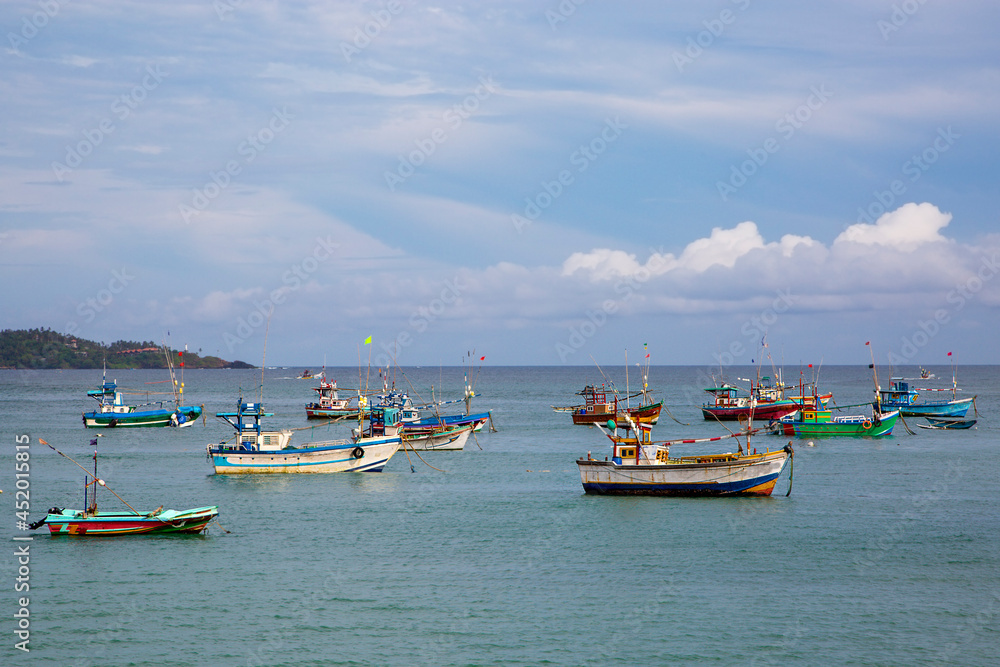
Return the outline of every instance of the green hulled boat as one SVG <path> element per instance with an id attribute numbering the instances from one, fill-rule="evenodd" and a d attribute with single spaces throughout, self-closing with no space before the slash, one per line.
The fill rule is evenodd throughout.
<path id="1" fill-rule="evenodd" d="M 859 436 L 876 437 L 890 435 L 899 415 L 899 410 L 883 413 L 878 412 L 876 408 L 873 412 L 873 416 L 857 415 L 833 416 L 832 411 L 824 410 L 804 409 L 773 422 L 771 426 L 772 431 L 779 434 L 804 437 L 843 436 Z"/>

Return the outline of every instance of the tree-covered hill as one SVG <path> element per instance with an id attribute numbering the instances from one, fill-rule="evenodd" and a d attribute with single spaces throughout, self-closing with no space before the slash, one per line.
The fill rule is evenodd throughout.
<path id="1" fill-rule="evenodd" d="M 161 346 L 152 341 L 131 341 L 121 340 L 108 345 L 56 332 L 50 329 L 41 328 L 28 330 L 0 330 L 0 368 L 63 369 L 77 369 L 106 368 L 140 368 L 147 369 L 166 368 L 167 362 L 165 353 Z M 195 353 L 170 350 L 172 363 L 178 368 L 182 361 L 185 368 L 251 368 L 252 366 L 241 361 L 229 362 L 214 356 L 201 356 Z"/>

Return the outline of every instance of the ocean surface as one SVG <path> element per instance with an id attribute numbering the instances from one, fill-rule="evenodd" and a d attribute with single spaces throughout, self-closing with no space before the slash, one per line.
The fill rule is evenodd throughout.
<path id="1" fill-rule="evenodd" d="M 957 374 L 965 396 L 977 395 L 979 426 L 966 432 L 917 429 L 914 417 L 887 438 L 796 440 L 791 496 L 787 469 L 769 498 L 616 498 L 584 495 L 575 459 L 608 452 L 607 439 L 594 428 L 577 427 L 550 406 L 574 404 L 584 384 L 605 382 L 596 367 L 487 367 L 476 369 L 474 411 L 491 410 L 497 433 L 483 431 L 460 452 L 397 453 L 382 473 L 307 475 L 215 476 L 204 448 L 231 436 L 231 429 L 213 415 L 260 391 L 261 370 L 187 370 L 185 403 L 204 405 L 208 418 L 189 428 L 84 429 L 80 415 L 94 403 L 85 392 L 100 385 L 101 371 L 0 371 L 0 489 L 9 545 L 0 556 L 2 665 L 989 665 L 1000 663 L 1000 381 L 997 367 L 960 366 Z M 134 508 L 220 506 L 219 520 L 206 535 L 80 539 L 15 529 L 15 438 L 30 435 L 30 516 L 38 520 L 50 506 L 81 507 L 83 471 L 37 441 L 41 437 L 88 468 L 95 434 L 99 433 L 100 476 Z M 667 407 L 653 433 L 656 439 L 723 435 L 725 429 L 700 417 L 712 368 L 652 367 L 649 388 Z M 303 404 L 314 399 L 316 380 L 296 380 L 302 369 L 266 369 L 262 391 L 272 427 L 307 428 Z M 424 399 L 462 397 L 463 368 L 409 368 L 395 374 L 395 384 Z M 823 367 L 818 382 L 842 406 L 871 400 L 872 372 L 864 366 Z M 108 371 L 125 391 L 165 391 L 166 371 Z M 29 597 L 30 654 L 15 649 L 20 597 Z M 297 431 L 292 443 L 347 436 L 348 424 Z M 19 548 L 30 545 L 29 592 L 15 592 Z M 672 447 L 674 455 L 733 449 L 730 441 Z M 343 387 L 358 387 L 358 369 L 327 369 Z M 915 382 L 919 386 L 950 386 L 951 368 L 928 367 L 943 379 Z M 777 449 L 789 438 L 760 434 L 750 446 Z M 102 510 L 123 507 L 108 491 L 98 497 Z M 755 368 L 727 368 L 726 378 L 750 377 Z M 624 390 L 625 368 L 603 369 Z M 634 366 L 627 383 L 633 391 L 641 381 Z"/>

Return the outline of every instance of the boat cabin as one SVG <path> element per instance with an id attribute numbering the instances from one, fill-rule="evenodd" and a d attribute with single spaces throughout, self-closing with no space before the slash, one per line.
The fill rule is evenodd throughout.
<path id="1" fill-rule="evenodd" d="M 717 387 L 706 388 L 703 390 L 713 395 L 715 407 L 745 407 L 748 403 L 747 398 L 738 396 L 738 388 L 727 383 Z"/>
<path id="2" fill-rule="evenodd" d="M 909 383 L 902 378 L 892 378 L 889 390 L 879 390 L 879 397 L 880 401 L 883 406 L 892 408 L 907 407 L 913 405 L 918 395 L 917 392 L 909 387 Z"/>
<path id="3" fill-rule="evenodd" d="M 338 391 L 337 381 L 329 382 L 321 379 L 319 387 L 313 387 L 313 390 L 318 391 L 318 404 L 313 404 L 313 407 L 317 407 L 321 409 L 347 409 L 351 398 L 343 399 L 339 398 Z"/>
<path id="4" fill-rule="evenodd" d="M 128 413 L 133 409 L 125 404 L 122 392 L 118 391 L 116 381 L 112 381 L 103 383 L 100 389 L 87 391 L 87 395 L 96 399 L 99 404 L 99 411 L 102 413 Z"/>
<path id="5" fill-rule="evenodd" d="M 244 402 L 241 397 L 238 401 L 238 408 L 236 412 L 226 413 L 217 413 L 216 417 L 221 419 L 233 426 L 236 431 L 237 440 L 235 445 L 219 446 L 223 449 L 231 449 L 243 451 L 277 451 L 287 447 L 292 433 L 290 430 L 272 431 L 262 431 L 260 418 L 273 416 L 273 413 L 265 413 L 262 403 Z"/>
<path id="6" fill-rule="evenodd" d="M 617 398 L 613 403 L 608 403 L 606 390 L 603 386 L 599 388 L 588 385 L 577 394 L 584 396 L 585 404 L 578 412 L 585 414 L 607 414 L 614 415 L 616 411 Z"/>
<path id="7" fill-rule="evenodd" d="M 374 406 L 368 416 L 369 420 L 368 432 L 366 435 L 374 437 L 379 436 L 393 436 L 397 435 L 401 422 L 401 411 L 399 407 L 379 406 Z"/>

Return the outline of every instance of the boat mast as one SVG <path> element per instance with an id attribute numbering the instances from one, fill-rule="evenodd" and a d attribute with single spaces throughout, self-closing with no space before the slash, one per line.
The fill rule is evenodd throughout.
<path id="1" fill-rule="evenodd" d="M 99 480 L 98 474 L 97 451 L 97 438 L 94 438 L 91 443 L 94 447 L 93 459 L 94 463 L 94 470 L 93 474 L 94 480 L 94 490 L 92 494 L 92 502 L 91 506 L 87 507 L 87 511 L 95 515 L 97 510 L 97 480 Z"/>
<path id="2" fill-rule="evenodd" d="M 873 380 L 875 387 L 875 408 L 878 414 L 881 414 L 881 399 L 880 388 L 877 379 L 877 369 L 875 363 L 873 350 L 869 340 L 864 344 L 869 347 L 872 362 L 871 367 L 873 371 Z"/>
<path id="3" fill-rule="evenodd" d="M 626 410 L 630 409 L 630 395 L 629 372 L 627 354 L 627 347 L 625 350 L 625 360 L 626 382 Z"/>
<path id="4" fill-rule="evenodd" d="M 262 403 L 262 396 L 264 381 L 264 375 L 266 356 L 267 338 L 268 338 L 270 318 L 270 313 L 267 320 L 265 331 L 264 348 L 262 355 L 261 376 L 259 390 L 259 397 L 258 404 Z"/>
<path id="5" fill-rule="evenodd" d="M 161 346 L 163 350 L 167 364 L 173 396 L 174 396 L 175 408 L 180 408 L 178 394 L 178 389 L 170 353 L 165 341 L 164 341 Z M 147 395 L 147 401 L 148 399 L 148 393 Z"/>
<path id="6" fill-rule="evenodd" d="M 953 361 L 953 400 L 957 400 L 957 361 Z M 952 356 L 952 352 L 948 352 L 947 355 Z"/>

